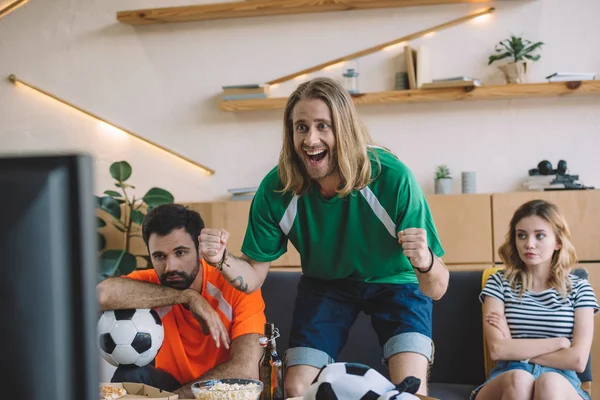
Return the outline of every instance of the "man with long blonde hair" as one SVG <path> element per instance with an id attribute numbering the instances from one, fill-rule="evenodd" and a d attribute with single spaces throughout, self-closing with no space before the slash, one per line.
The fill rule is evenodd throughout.
<path id="1" fill-rule="evenodd" d="M 334 361 L 345 343 L 351 326 L 361 310 L 369 315 L 383 349 L 384 360 L 389 367 L 391 381 L 396 384 L 409 375 L 422 379 L 419 393 L 425 394 L 428 365 L 434 355 L 431 334 L 432 299 L 440 299 L 447 289 L 449 273 L 440 258 L 443 253 L 427 202 L 411 171 L 390 152 L 374 145 L 366 128 L 359 120 L 351 96 L 338 82 L 325 78 L 317 78 L 300 85 L 289 98 L 285 109 L 283 146 L 278 165 L 263 180 L 253 200 L 241 258 L 235 257 L 226 250 L 229 233 L 222 229 L 205 229 L 199 237 L 200 249 L 205 260 L 218 269 L 237 289 L 249 293 L 261 287 L 271 263 L 286 252 L 288 239 L 300 253 L 303 275 L 299 284 L 289 348 L 285 354 L 287 396 L 301 396 L 323 366 Z"/>

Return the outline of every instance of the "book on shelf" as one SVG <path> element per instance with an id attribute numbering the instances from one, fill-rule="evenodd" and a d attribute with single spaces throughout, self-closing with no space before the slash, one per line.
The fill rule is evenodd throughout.
<path id="1" fill-rule="evenodd" d="M 238 195 L 254 193 L 258 190 L 258 187 L 246 187 L 242 188 L 232 188 L 228 190 L 232 195 Z"/>
<path id="2" fill-rule="evenodd" d="M 423 89 L 425 84 L 428 84 L 432 82 L 432 71 L 431 52 L 429 47 L 424 45 L 419 45 L 416 51 L 416 87 L 419 89 Z"/>
<path id="3" fill-rule="evenodd" d="M 254 84 L 250 84 L 230 85 L 222 86 L 223 90 L 236 89 L 253 89 L 268 88 L 269 86 L 270 85 L 264 83 L 258 84 L 260 83 L 256 83 Z"/>
<path id="4" fill-rule="evenodd" d="M 436 81 L 429 83 L 424 83 L 420 89 L 435 89 L 446 88 L 469 87 L 481 87 L 481 82 L 477 79 L 473 80 L 458 80 L 440 81 Z"/>
<path id="5" fill-rule="evenodd" d="M 243 187 L 241 188 L 232 188 L 227 191 L 229 191 L 231 195 L 230 200 L 234 201 L 243 200 L 252 200 L 255 194 L 258 189 L 258 187 Z"/>
<path id="6" fill-rule="evenodd" d="M 456 81 L 473 81 L 477 79 L 465 76 L 454 76 L 452 77 L 443 78 L 433 79 L 432 83 L 433 82 L 437 82 Z"/>
<path id="7" fill-rule="evenodd" d="M 238 195 L 234 195 L 229 198 L 231 199 L 229 200 L 233 201 L 252 200 L 254 197 L 254 193 L 250 194 Z"/>
<path id="8" fill-rule="evenodd" d="M 406 69 L 408 76 L 408 85 L 409 89 L 417 89 L 416 72 L 416 50 L 408 45 L 404 47 L 404 57 Z"/>
<path id="9" fill-rule="evenodd" d="M 591 80 L 595 80 L 596 76 L 596 73 L 568 73 L 570 72 L 562 73 L 558 72 L 550 75 L 545 78 L 550 82 L 557 82 L 574 81 Z"/>
<path id="10" fill-rule="evenodd" d="M 233 100 L 256 99 L 264 98 L 268 97 L 269 92 L 269 88 L 270 88 L 268 84 L 245 84 L 241 85 L 237 85 L 223 86 L 222 100 Z"/>
<path id="11" fill-rule="evenodd" d="M 223 94 L 222 99 L 226 101 L 229 100 L 238 100 L 251 99 L 268 98 L 267 94 L 255 93 L 251 93 L 247 94 Z"/>

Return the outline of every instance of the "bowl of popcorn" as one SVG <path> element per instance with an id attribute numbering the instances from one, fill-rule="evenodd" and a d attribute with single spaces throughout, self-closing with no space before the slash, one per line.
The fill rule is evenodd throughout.
<path id="1" fill-rule="evenodd" d="M 263 387 L 263 383 L 257 380 L 243 379 L 216 379 L 197 382 L 192 385 L 192 390 L 196 400 L 259 400 Z"/>

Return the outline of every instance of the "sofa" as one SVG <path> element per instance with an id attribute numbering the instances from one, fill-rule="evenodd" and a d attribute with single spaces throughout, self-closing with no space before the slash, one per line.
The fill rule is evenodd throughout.
<path id="1" fill-rule="evenodd" d="M 481 291 L 482 271 L 451 271 L 448 290 L 442 299 L 434 302 L 432 327 L 435 350 L 434 361 L 430 372 L 429 389 L 429 396 L 443 400 L 464 400 L 469 398 L 471 391 L 485 381 L 482 308 L 478 298 Z M 297 286 L 301 273 L 299 269 L 274 268 L 269 272 L 262 289 L 266 307 L 265 312 L 268 321 L 274 322 L 281 335 L 277 342 L 277 349 L 282 356 L 287 348 L 292 319 Z M 366 364 L 388 377 L 388 372 L 381 362 L 382 352 L 375 334 L 371 326 L 369 317 L 361 313 L 352 328 L 348 340 L 337 361 L 348 361 Z M 586 369 L 580 376 L 581 382 L 591 382 L 591 356 Z M 585 270 L 576 270 L 577 275 L 588 278 Z"/>

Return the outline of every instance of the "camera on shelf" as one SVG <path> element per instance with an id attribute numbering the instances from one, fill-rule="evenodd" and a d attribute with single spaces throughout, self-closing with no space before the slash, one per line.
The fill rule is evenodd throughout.
<path id="1" fill-rule="evenodd" d="M 529 171 L 529 176 L 544 175 L 559 175 L 563 176 L 566 175 L 567 169 L 567 163 L 564 159 L 559 161 L 556 169 L 553 169 L 552 163 L 546 160 L 541 160 L 538 164 L 537 168 L 531 169 Z"/>
<path id="2" fill-rule="evenodd" d="M 556 169 L 554 169 L 551 163 L 547 160 L 543 160 L 539 162 L 537 168 L 529 169 L 529 176 L 554 176 L 554 179 L 550 183 L 551 185 L 558 184 L 564 185 L 564 189 L 593 189 L 593 187 L 586 187 L 583 183 L 579 181 L 579 175 L 572 175 L 567 173 L 567 163 L 564 159 L 559 161 Z M 553 189 L 545 189 L 548 190 L 555 190 Z"/>

